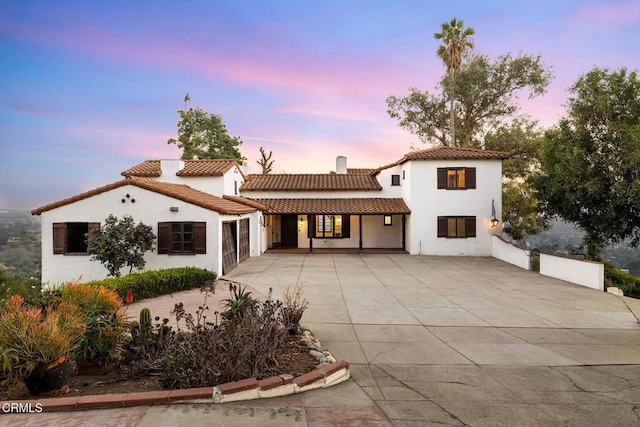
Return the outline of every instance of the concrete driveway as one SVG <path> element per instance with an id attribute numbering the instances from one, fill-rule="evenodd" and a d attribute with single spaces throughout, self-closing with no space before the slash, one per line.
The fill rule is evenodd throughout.
<path id="1" fill-rule="evenodd" d="M 438 257 L 401 255 L 295 254 L 284 255 L 267 254 L 245 262 L 225 278 L 247 284 L 265 295 L 272 289 L 274 298 L 280 297 L 282 287 L 302 285 L 310 305 L 302 321 L 337 358 L 350 361 L 353 381 L 325 390 L 318 390 L 299 398 L 324 406 L 346 411 L 345 420 L 359 408 L 375 406 L 383 411 L 388 421 L 396 425 L 443 424 L 458 425 L 640 425 L 640 327 L 632 310 L 640 311 L 640 301 L 618 297 L 523 270 L 492 258 Z M 269 404 L 287 404 L 286 400 Z"/>

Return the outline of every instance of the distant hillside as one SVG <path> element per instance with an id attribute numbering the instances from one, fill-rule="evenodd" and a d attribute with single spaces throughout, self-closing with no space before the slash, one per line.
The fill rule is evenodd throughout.
<path id="1" fill-rule="evenodd" d="M 538 248 L 543 253 L 563 255 L 564 256 L 578 256 L 583 253 L 581 246 L 584 233 L 573 225 L 562 221 L 555 221 L 551 229 L 537 235 L 528 237 L 525 241 L 525 244 L 528 249 Z M 633 248 L 626 242 L 610 246 L 602 251 L 602 257 L 612 262 L 616 267 L 628 270 L 633 275 L 640 278 L 640 247 Z"/>
<path id="2" fill-rule="evenodd" d="M 0 208 L 0 268 L 4 269 L 13 274 L 17 274 L 26 278 L 33 277 L 40 278 L 41 245 L 41 240 L 40 217 L 31 215 L 28 211 L 5 209 Z"/>

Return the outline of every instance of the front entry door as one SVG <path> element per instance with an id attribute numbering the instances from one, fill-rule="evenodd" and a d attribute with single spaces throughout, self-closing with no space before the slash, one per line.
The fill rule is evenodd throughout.
<path id="1" fill-rule="evenodd" d="M 290 247 L 298 248 L 298 234 L 297 215 L 281 215 L 281 247 Z"/>

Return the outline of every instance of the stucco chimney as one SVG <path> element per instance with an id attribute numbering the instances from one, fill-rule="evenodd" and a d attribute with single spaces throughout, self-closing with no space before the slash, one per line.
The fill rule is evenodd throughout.
<path id="1" fill-rule="evenodd" d="M 347 157 L 343 156 L 338 156 L 336 159 L 336 173 L 339 174 L 346 174 L 347 172 Z"/>
<path id="2" fill-rule="evenodd" d="M 169 182 L 175 182 L 179 180 L 179 177 L 176 176 L 176 173 L 184 168 L 184 161 L 179 159 L 172 159 L 168 160 L 161 160 L 161 180 Z"/>

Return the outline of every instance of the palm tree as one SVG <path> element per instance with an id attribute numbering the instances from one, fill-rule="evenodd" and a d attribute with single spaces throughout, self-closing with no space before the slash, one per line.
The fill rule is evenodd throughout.
<path id="1" fill-rule="evenodd" d="M 454 106 L 455 84 L 455 73 L 461 65 L 462 59 L 466 50 L 474 47 L 473 42 L 468 37 L 475 35 L 475 30 L 471 27 L 464 29 L 464 22 L 455 17 L 449 22 L 445 22 L 441 24 L 441 32 L 433 34 L 436 40 L 441 40 L 443 44 L 438 47 L 437 54 L 447 68 L 447 72 L 450 77 L 449 81 L 450 91 L 450 109 L 451 145 L 455 147 L 455 117 Z"/>

